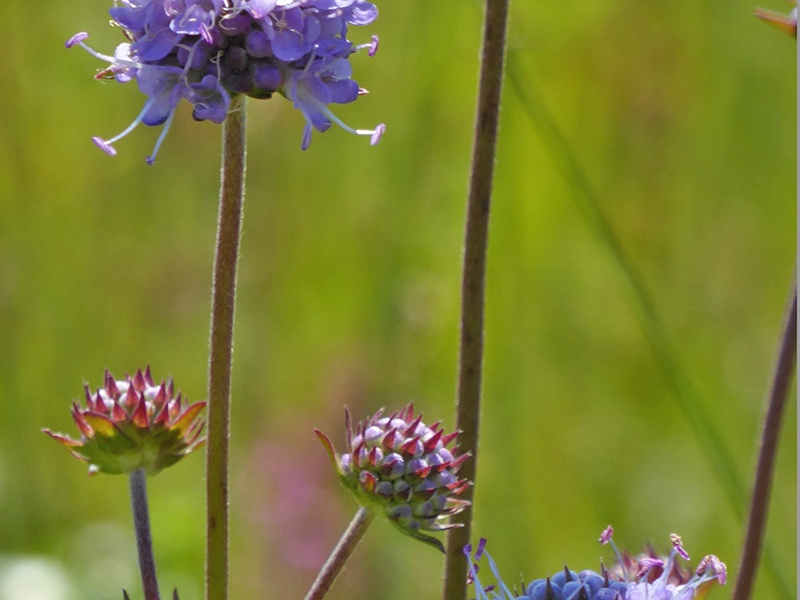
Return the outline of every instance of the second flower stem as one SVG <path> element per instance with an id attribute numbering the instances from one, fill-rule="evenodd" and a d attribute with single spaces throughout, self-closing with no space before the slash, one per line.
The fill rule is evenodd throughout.
<path id="1" fill-rule="evenodd" d="M 374 512 L 366 508 L 361 507 L 340 539 L 337 545 L 322 568 L 304 600 L 321 600 L 328 592 L 346 562 L 370 525 L 374 517 Z"/>
<path id="2" fill-rule="evenodd" d="M 143 469 L 139 468 L 131 472 L 129 476 L 129 483 L 134 524 L 137 544 L 138 558 L 145 600 L 159 600 L 159 596 L 149 516 L 146 485 L 146 475 Z"/>
<path id="3" fill-rule="evenodd" d="M 749 513 L 746 535 L 733 600 L 748 600 L 751 596 L 753 586 L 755 582 L 765 529 L 779 435 L 797 354 L 797 289 L 795 276 L 792 282 L 791 300 L 782 331 L 779 351 L 766 404 L 766 409 Z"/>
<path id="4" fill-rule="evenodd" d="M 241 95 L 232 99 L 227 117 L 223 126 L 223 139 L 221 183 L 216 250 L 213 275 L 208 394 L 208 429 L 206 462 L 207 510 L 206 572 L 206 600 L 226 600 L 228 593 L 229 504 L 228 497 L 228 466 L 231 374 L 236 280 L 244 191 L 245 169 L 245 101 Z"/>

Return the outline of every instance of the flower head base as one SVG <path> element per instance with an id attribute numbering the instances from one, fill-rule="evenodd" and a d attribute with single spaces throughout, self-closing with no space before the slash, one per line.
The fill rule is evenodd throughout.
<path id="1" fill-rule="evenodd" d="M 104 375 L 104 386 L 93 395 L 85 385 L 86 408 L 81 408 L 77 402 L 73 403 L 72 416 L 82 435 L 79 441 L 60 433 L 55 433 L 48 429 L 42 430 L 68 448 L 75 457 L 89 464 L 89 475 L 101 472 L 111 474 L 129 473 L 141 467 L 150 476 L 175 463 L 206 441 L 199 437 L 205 422 L 197 417 L 207 403 L 201 401 L 185 407 L 179 392 L 176 398 L 172 381 L 155 385 L 148 366 L 144 373 L 139 369 L 133 378 L 127 375 L 124 380 L 115 380 L 107 370 Z"/>
<path id="2" fill-rule="evenodd" d="M 679 536 L 671 534 L 673 549 L 668 557 L 659 558 L 650 550 L 644 555 L 634 559 L 629 555 L 620 555 L 612 539 L 613 529 L 609 526 L 602 534 L 600 540 L 602 544 L 611 544 L 619 562 L 617 569 L 608 570 L 601 566 L 601 574 L 587 569 L 578 573 L 567 568 L 551 577 L 538 579 L 523 587 L 523 593 L 510 590 L 500 577 L 496 564 L 485 550 L 486 540 L 482 538 L 473 559 L 471 545 L 466 545 L 464 552 L 470 560 L 469 580 L 475 584 L 477 600 L 698 600 L 703 597 L 714 580 L 721 584 L 726 583 L 726 566 L 715 555 L 707 555 L 700 563 L 692 576 L 675 565 L 675 556 L 689 559 Z M 483 587 L 478 577 L 478 562 L 485 553 L 498 586 Z"/>
<path id="3" fill-rule="evenodd" d="M 348 413 L 346 413 L 347 453 L 340 456 L 336 453 L 329 439 L 319 431 L 315 432 L 328 452 L 342 483 L 352 490 L 361 504 L 382 514 L 402 532 L 444 551 L 443 543 L 422 531 L 439 531 L 460 526 L 459 524 L 440 524 L 441 518 L 458 513 L 468 505 L 468 501 L 456 498 L 471 485 L 467 480 L 458 478 L 456 473 L 471 453 L 457 455 L 456 447 L 449 451 L 447 447 L 457 438 L 458 432 L 445 434 L 439 423 L 427 427 L 422 421 L 422 415 L 414 417 L 413 404 L 409 405 L 397 412 L 384 417 L 382 409 L 352 430 Z"/>
<path id="4" fill-rule="evenodd" d="M 369 136 L 372 144 L 376 144 L 385 128 L 382 124 L 371 130 L 353 129 L 340 121 L 328 108 L 329 103 L 350 103 L 365 92 L 351 77 L 350 54 L 363 50 L 373 57 L 379 44 L 375 35 L 370 44 L 354 45 L 347 37 L 347 25 L 368 25 L 378 16 L 376 7 L 365 0 L 118 0 L 110 10 L 113 24 L 121 27 L 128 41 L 118 46 L 112 56 L 98 53 L 85 44 L 86 33 L 78 33 L 67 41 L 66 47 L 78 45 L 109 65 L 95 76 L 99 79 L 115 79 L 122 83 L 136 80 L 140 89 L 148 98 L 138 117 L 120 134 L 110 139 L 93 138 L 96 145 L 112 156 L 116 154 L 113 144 L 140 124 L 165 126 L 147 163 L 152 163 L 171 123 L 178 103 L 183 98 L 193 105 L 193 118 L 221 123 L 225 118 L 233 95 L 241 94 L 261 99 L 270 98 L 275 92 L 285 96 L 303 113 L 306 123 L 301 145 L 304 150 L 310 144 L 312 128 L 324 132 L 334 123 L 353 133 Z"/>

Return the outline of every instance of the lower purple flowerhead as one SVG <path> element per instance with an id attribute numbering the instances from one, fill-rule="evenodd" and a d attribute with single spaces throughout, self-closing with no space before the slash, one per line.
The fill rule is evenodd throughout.
<path id="1" fill-rule="evenodd" d="M 474 554 L 470 544 L 463 549 L 470 562 L 468 579 L 474 586 L 477 600 L 699 600 L 713 583 L 726 584 L 727 568 L 715 555 L 708 555 L 702 559 L 692 574 L 676 562 L 678 558 L 689 561 L 689 556 L 683 546 L 681 538 L 675 534 L 671 534 L 672 550 L 668 556 L 660 557 L 650 549 L 644 554 L 634 557 L 627 553 L 621 554 L 612 540 L 613 528 L 609 527 L 602 532 L 599 542 L 604 545 L 610 543 L 618 560 L 617 566 L 609 570 L 602 566 L 599 573 L 591 570 L 577 572 L 565 567 L 551 575 L 522 585 L 520 590 L 510 588 L 501 578 L 496 564 L 485 548 L 487 540 L 481 539 Z M 479 563 L 484 554 L 497 584 L 484 587 L 478 576 Z"/>

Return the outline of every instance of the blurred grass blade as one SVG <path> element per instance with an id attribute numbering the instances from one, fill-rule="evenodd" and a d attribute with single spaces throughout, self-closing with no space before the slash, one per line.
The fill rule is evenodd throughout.
<path id="1" fill-rule="evenodd" d="M 539 133 L 552 159 L 565 181 L 582 217 L 599 244 L 604 247 L 619 270 L 631 293 L 633 307 L 639 325 L 653 352 L 656 364 L 676 403 L 690 424 L 692 431 L 718 478 L 736 518 L 743 521 L 747 498 L 746 485 L 737 469 L 736 464 L 709 412 L 683 370 L 657 309 L 655 301 L 645 284 L 643 278 L 626 253 L 601 207 L 594 190 L 565 137 L 533 85 L 533 78 L 522 75 L 516 52 L 509 47 L 507 62 L 507 75 L 509 87 L 518 98 L 525 113 Z M 766 566 L 786 598 L 793 597 L 790 585 L 779 568 L 780 562 L 768 546 Z"/>

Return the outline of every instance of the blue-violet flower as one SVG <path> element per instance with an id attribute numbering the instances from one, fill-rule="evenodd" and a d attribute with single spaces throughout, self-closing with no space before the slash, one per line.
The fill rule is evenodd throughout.
<path id="1" fill-rule="evenodd" d="M 370 130 L 352 129 L 333 114 L 327 105 L 349 103 L 366 92 L 351 77 L 350 54 L 365 49 L 371 57 L 379 46 L 376 35 L 369 44 L 355 45 L 347 38 L 348 25 L 367 25 L 377 17 L 377 7 L 365 0 L 115 0 L 115 6 L 110 9 L 112 24 L 120 27 L 128 40 L 117 47 L 112 56 L 101 54 L 85 44 L 88 33 L 78 33 L 67 41 L 66 47 L 78 45 L 109 65 L 94 77 L 124 83 L 135 80 L 147 99 L 139 115 L 122 133 L 109 139 L 93 137 L 95 144 L 112 156 L 116 154 L 113 144 L 140 124 L 164 127 L 147 162 L 152 164 L 174 117 L 177 104 L 184 99 L 193 105 L 193 118 L 221 123 L 226 117 L 232 96 L 241 94 L 265 100 L 277 92 L 286 97 L 302 112 L 306 122 L 301 147 L 309 147 L 313 128 L 325 132 L 334 122 L 349 132 L 369 136 L 372 144 L 376 144 L 386 127 L 382 124 Z"/>
<path id="2" fill-rule="evenodd" d="M 470 561 L 468 580 L 474 584 L 477 600 L 698 600 L 706 594 L 708 585 L 715 580 L 722 585 L 726 583 L 726 566 L 715 555 L 708 555 L 701 560 L 693 575 L 689 575 L 674 562 L 676 556 L 689 560 L 680 538 L 675 533 L 670 536 L 673 548 L 668 557 L 658 558 L 652 550 L 634 559 L 629 555 L 621 555 L 611 539 L 614 530 L 609 526 L 602 534 L 600 540 L 602 544 L 611 543 L 619 563 L 615 569 L 609 570 L 601 566 L 601 572 L 586 570 L 577 573 L 567 568 L 551 577 L 538 579 L 526 585 L 522 583 L 522 592 L 513 591 L 501 579 L 497 565 L 485 549 L 486 539 L 481 539 L 473 557 L 471 544 L 464 547 L 464 552 Z M 484 587 L 478 577 L 478 562 L 485 553 L 497 584 Z"/>

